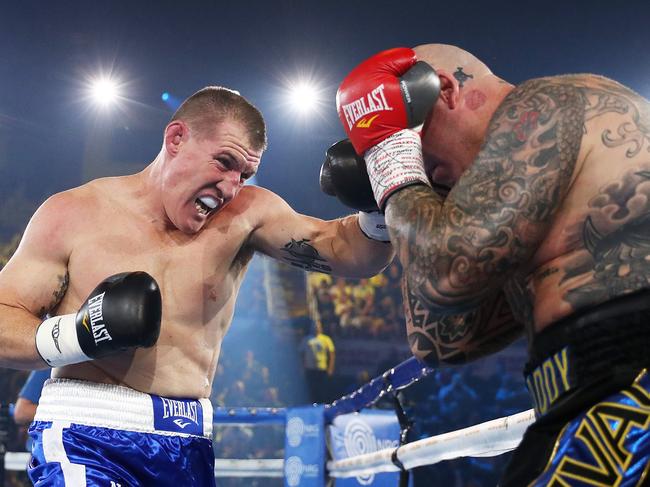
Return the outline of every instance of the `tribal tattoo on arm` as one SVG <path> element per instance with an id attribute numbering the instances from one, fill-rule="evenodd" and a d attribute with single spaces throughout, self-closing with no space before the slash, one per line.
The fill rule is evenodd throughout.
<path id="1" fill-rule="evenodd" d="M 585 101 L 582 92 L 569 82 L 556 79 L 537 79 L 523 83 L 509 94 L 495 113 L 489 127 L 484 144 L 476 160 L 451 191 L 445 202 L 426 186 L 412 186 L 399 191 L 389 199 L 386 214 L 391 237 L 404 268 L 404 286 L 408 334 L 414 354 L 434 364 L 464 361 L 492 352 L 508 343 L 522 332 L 522 326 L 514 321 L 502 292 L 506 282 L 531 256 L 543 238 L 551 218 L 566 193 L 580 148 L 585 116 Z"/>
<path id="2" fill-rule="evenodd" d="M 284 259 L 289 263 L 294 266 L 307 271 L 312 271 L 330 274 L 333 271 L 326 259 L 322 257 L 316 248 L 310 244 L 310 240 L 306 239 L 296 240 L 292 238 L 281 250 L 284 254 Z"/>

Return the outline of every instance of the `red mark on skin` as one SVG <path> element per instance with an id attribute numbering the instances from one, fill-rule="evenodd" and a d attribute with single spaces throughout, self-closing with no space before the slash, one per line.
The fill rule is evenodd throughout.
<path id="1" fill-rule="evenodd" d="M 216 302 L 218 297 L 218 293 L 217 292 L 214 288 L 210 290 L 209 295 L 209 299 Z"/>
<path id="2" fill-rule="evenodd" d="M 538 127 L 538 119 L 540 114 L 536 111 L 532 111 L 530 112 L 526 112 L 521 115 L 518 123 L 514 127 L 514 131 L 519 141 L 523 142 L 527 139 L 528 135 Z"/>
<path id="3" fill-rule="evenodd" d="M 465 99 L 466 105 L 468 109 L 474 111 L 484 105 L 487 99 L 486 95 L 482 91 L 476 90 L 472 90 L 467 93 Z"/>

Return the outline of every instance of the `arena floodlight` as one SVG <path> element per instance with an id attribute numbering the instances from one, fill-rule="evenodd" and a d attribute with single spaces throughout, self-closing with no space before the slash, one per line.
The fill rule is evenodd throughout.
<path id="1" fill-rule="evenodd" d="M 114 104 L 115 104 L 120 97 L 120 85 L 117 80 L 109 77 L 98 77 L 98 78 L 91 80 L 90 89 L 90 95 L 95 104 L 105 108 Z"/>
<path id="2" fill-rule="evenodd" d="M 320 100 L 318 87 L 314 84 L 310 82 L 301 80 L 292 85 L 289 92 L 290 104 L 294 110 L 301 113 L 309 113 L 314 111 L 318 107 Z"/>

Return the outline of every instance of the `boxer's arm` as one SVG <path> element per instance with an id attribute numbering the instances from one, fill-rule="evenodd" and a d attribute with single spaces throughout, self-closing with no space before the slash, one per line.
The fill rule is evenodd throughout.
<path id="1" fill-rule="evenodd" d="M 427 186 L 408 187 L 392 195 L 388 201 L 386 217 L 391 237 L 405 270 L 406 303 L 411 343 L 415 354 L 432 362 L 462 360 L 490 352 L 516 331 L 513 320 L 499 318 L 486 321 L 486 317 L 501 317 L 507 304 L 497 294 L 514 272 L 529 260 L 545 236 L 549 223 L 567 192 L 581 145 L 585 105 L 583 98 L 576 88 L 561 80 L 539 79 L 524 83 L 508 95 L 494 115 L 478 158 L 460 179 L 444 201 Z"/>
<path id="2" fill-rule="evenodd" d="M 269 191 L 257 187 L 259 194 L 255 205 L 261 211 L 257 226 L 251 234 L 250 241 L 254 249 L 299 268 L 306 270 L 351 277 L 367 277 L 376 274 L 385 268 L 393 258 L 392 244 L 369 239 L 360 229 L 357 215 L 326 221 L 297 213 L 280 197 Z"/>
<path id="3" fill-rule="evenodd" d="M 402 281 L 408 340 L 412 353 L 419 359 L 435 367 L 450 365 L 462 364 L 499 351 L 521 336 L 524 329 L 523 325 L 515 320 L 503 293 L 500 292 L 469 312 L 453 314 L 442 313 L 428 307 L 417 294 L 410 291 L 407 280 Z"/>
<path id="4" fill-rule="evenodd" d="M 70 247 L 66 239 L 65 220 L 72 202 L 69 194 L 61 193 L 50 198 L 36 211 L 26 229 L 18 249 L 0 273 L 0 357 L 0 366 L 5 367 L 28 369 L 45 369 L 46 364 L 37 352 L 35 344 L 35 331 L 45 314 L 55 309 L 65 294 L 68 287 L 68 278 L 67 264 L 70 253 Z"/>
<path id="5" fill-rule="evenodd" d="M 29 425 L 34 419 L 35 414 L 38 404 L 33 402 L 30 400 L 25 398 L 19 397 L 15 403 L 14 412 L 14 422 L 18 425 Z"/>

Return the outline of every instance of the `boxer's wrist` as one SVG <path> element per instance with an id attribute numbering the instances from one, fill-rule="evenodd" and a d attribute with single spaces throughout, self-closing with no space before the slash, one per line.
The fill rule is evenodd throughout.
<path id="1" fill-rule="evenodd" d="M 51 367 L 57 367 L 87 361 L 93 359 L 84 353 L 78 340 L 76 324 L 76 314 L 69 314 L 49 318 L 42 322 L 37 329 L 36 334 L 36 347 L 38 352 L 45 362 Z"/>
<path id="2" fill-rule="evenodd" d="M 361 211 L 358 214 L 358 223 L 363 234 L 370 239 L 382 242 L 391 242 L 383 213 L 375 212 L 370 213 Z"/>
<path id="3" fill-rule="evenodd" d="M 415 131 L 408 129 L 402 129 L 366 151 L 364 157 L 374 196 L 380 209 L 383 210 L 390 195 L 402 187 L 414 184 L 423 184 L 430 185 L 424 168 L 420 135 Z"/>

